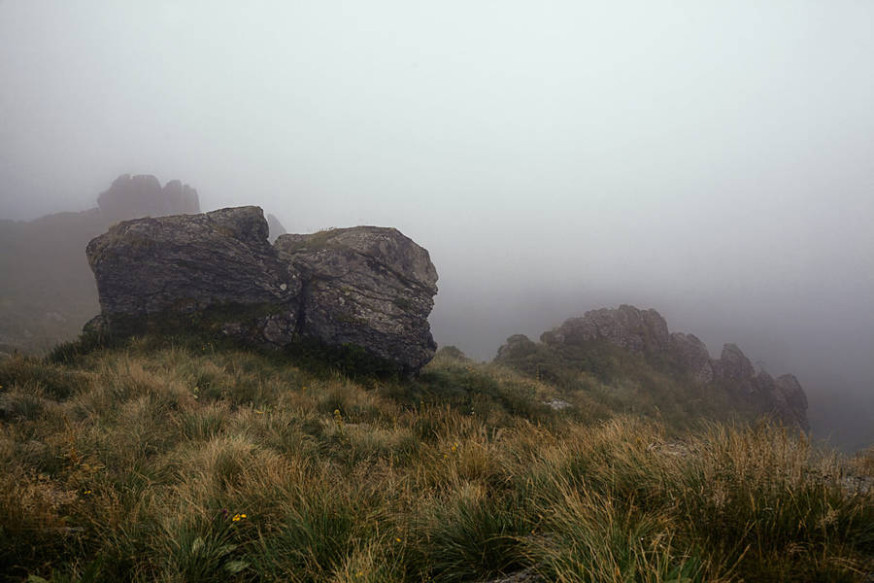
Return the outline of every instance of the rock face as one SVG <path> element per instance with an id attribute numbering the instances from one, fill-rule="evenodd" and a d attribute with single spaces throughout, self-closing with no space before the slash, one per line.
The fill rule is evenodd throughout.
<path id="1" fill-rule="evenodd" d="M 741 381 L 749 379 L 755 376 L 755 370 L 751 362 L 744 354 L 736 344 L 725 344 L 722 351 L 720 359 L 716 363 L 716 376 L 723 379 Z"/>
<path id="2" fill-rule="evenodd" d="M 616 309 L 601 309 L 587 312 L 582 318 L 573 318 L 566 321 L 560 327 L 541 336 L 541 340 L 547 344 L 577 344 L 594 340 L 605 340 L 610 343 L 637 353 L 662 351 L 670 346 L 670 338 L 666 322 L 656 310 L 641 310 L 629 305 L 623 305 Z"/>
<path id="3" fill-rule="evenodd" d="M 225 209 L 201 215 L 148 218 L 122 222 L 89 243 L 86 252 L 97 281 L 101 307 L 104 314 L 140 316 L 168 311 L 188 313 L 230 304 L 249 306 L 269 304 L 286 305 L 299 293 L 300 282 L 277 257 L 267 240 L 266 224 L 258 207 L 244 207 L 235 209 Z"/>
<path id="4" fill-rule="evenodd" d="M 133 176 L 126 174 L 118 177 L 108 190 L 99 195 L 98 204 L 101 214 L 107 223 L 128 219 L 147 216 L 155 217 L 179 214 L 191 214 L 200 212 L 199 202 L 197 191 L 177 180 L 170 181 L 162 188 L 157 178 L 151 175 L 139 175 Z"/>
<path id="5" fill-rule="evenodd" d="M 417 369 L 432 358 L 436 349 L 427 320 L 433 306 L 433 297 L 437 292 L 437 274 L 427 252 L 394 228 L 357 227 L 348 229 L 335 229 L 311 235 L 281 235 L 274 244 L 280 258 L 302 275 L 303 285 L 301 317 L 303 330 L 308 334 L 331 345 L 353 344 L 365 347 L 381 358 L 406 362 L 408 367 Z"/>
<path id="6" fill-rule="evenodd" d="M 505 343 L 499 349 L 496 361 L 509 361 L 523 358 L 533 353 L 536 349 L 536 344 L 523 334 L 516 334 L 509 337 Z"/>
<path id="7" fill-rule="evenodd" d="M 243 207 L 196 215 L 141 219 L 120 223 L 88 244 L 87 254 L 97 282 L 102 312 L 100 323 L 106 330 L 124 332 L 123 325 L 134 319 L 145 322 L 179 314 L 223 311 L 219 324 L 225 334 L 261 345 L 287 346 L 304 337 L 332 346 L 356 345 L 383 360 L 393 362 L 402 372 L 415 372 L 432 358 L 436 349 L 427 320 L 434 303 L 437 273 L 426 251 L 395 229 L 363 227 L 325 231 L 311 235 L 282 235 L 272 247 L 268 242 L 268 226 L 259 207 Z"/>
<path id="8" fill-rule="evenodd" d="M 694 335 L 676 332 L 671 334 L 671 345 L 670 349 L 681 366 L 690 373 L 696 383 L 701 385 L 709 383 L 714 379 L 713 365 L 706 345 Z"/>
<path id="9" fill-rule="evenodd" d="M 646 357 L 656 356 L 660 362 L 668 362 L 676 370 L 699 386 L 716 385 L 760 412 L 786 423 L 809 429 L 806 396 L 797 379 L 791 375 L 784 375 L 775 380 L 765 372 L 757 373 L 751 362 L 735 344 L 725 344 L 719 359 L 712 359 L 704 343 L 692 334 L 670 333 L 663 317 L 654 310 L 641 310 L 631 305 L 623 305 L 616 309 L 602 309 L 586 312 L 582 317 L 569 319 L 557 328 L 541 335 L 541 341 L 546 347 L 576 346 L 583 347 L 592 342 L 604 342 Z M 535 351 L 537 345 L 522 335 L 514 335 L 499 350 L 497 360 L 506 361 L 520 358 Z"/>
<path id="10" fill-rule="evenodd" d="M 808 403 L 806 395 L 797 378 L 791 374 L 783 374 L 775 380 L 778 402 L 777 410 L 786 422 L 794 422 L 805 429 L 809 429 L 809 424 L 806 414 L 808 407 Z"/>

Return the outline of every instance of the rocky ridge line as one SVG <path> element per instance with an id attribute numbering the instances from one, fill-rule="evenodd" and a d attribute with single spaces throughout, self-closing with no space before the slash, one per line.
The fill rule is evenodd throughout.
<path id="1" fill-rule="evenodd" d="M 540 339 L 544 345 L 552 347 L 583 345 L 589 342 L 603 341 L 631 352 L 648 356 L 659 356 L 672 363 L 698 386 L 717 385 L 729 391 L 736 397 L 755 406 L 760 412 L 787 424 L 810 430 L 807 415 L 808 402 L 803 389 L 795 375 L 785 374 L 776 378 L 764 371 L 758 371 L 736 344 L 725 344 L 718 359 L 713 359 L 704 343 L 694 335 L 669 331 L 666 321 L 655 309 L 642 310 L 630 305 L 622 305 L 615 309 L 605 308 L 586 312 L 582 317 L 570 318 L 557 328 L 543 333 Z M 537 345 L 524 335 L 514 335 L 499 349 L 496 361 L 506 361 L 533 351 Z"/>

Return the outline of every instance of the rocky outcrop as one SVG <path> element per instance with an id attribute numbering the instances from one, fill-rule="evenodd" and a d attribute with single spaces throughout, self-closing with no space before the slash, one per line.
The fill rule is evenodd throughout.
<path id="1" fill-rule="evenodd" d="M 509 337 L 505 343 L 499 348 L 496 361 L 512 361 L 522 359 L 535 352 L 537 345 L 524 334 L 517 334 Z"/>
<path id="2" fill-rule="evenodd" d="M 666 321 L 653 309 L 641 310 L 631 305 L 623 305 L 616 309 L 600 309 L 587 312 L 581 317 L 568 319 L 559 328 L 541 334 L 542 345 L 558 350 L 564 347 L 574 347 L 585 351 L 593 343 L 605 343 L 651 359 L 660 366 L 667 366 L 672 373 L 677 373 L 699 386 L 715 386 L 731 394 L 732 398 L 750 408 L 786 423 L 809 429 L 806 396 L 797 379 L 791 375 L 783 375 L 776 380 L 764 372 L 757 373 L 751 362 L 736 344 L 725 344 L 719 359 L 712 359 L 704 343 L 694 335 L 675 332 L 670 334 Z M 535 352 L 537 345 L 521 335 L 514 335 L 499 350 L 497 360 L 503 362 L 518 361 Z"/>
<path id="3" fill-rule="evenodd" d="M 744 354 L 737 345 L 729 343 L 724 345 L 720 359 L 714 362 L 715 374 L 717 378 L 735 381 L 744 381 L 755 377 L 755 369 L 750 361 Z"/>
<path id="4" fill-rule="evenodd" d="M 244 207 L 236 209 L 226 209 L 199 215 L 140 219 L 120 223 L 89 243 L 86 252 L 97 282 L 101 308 L 104 315 L 142 316 L 164 312 L 189 313 L 226 305 L 252 306 L 273 305 L 287 307 L 287 311 L 298 312 L 294 302 L 300 290 L 300 281 L 277 257 L 267 240 L 267 226 L 258 207 Z"/>
<path id="5" fill-rule="evenodd" d="M 102 313 L 98 323 L 105 331 L 127 333 L 132 321 L 140 326 L 180 315 L 209 314 L 209 323 L 226 334 L 255 344 L 284 347 L 307 337 L 329 346 L 356 346 L 406 372 L 415 372 L 432 358 L 436 349 L 427 320 L 434 303 L 437 274 L 427 252 L 395 229 L 370 227 L 331 230 L 311 235 L 283 235 L 271 246 L 268 242 L 268 226 L 259 207 L 241 207 L 198 215 L 140 219 L 119 224 L 88 244 L 87 255 L 97 281 Z"/>
<path id="6" fill-rule="evenodd" d="M 427 319 L 433 307 L 433 297 L 437 292 L 437 274 L 427 252 L 394 228 L 357 227 L 345 229 L 334 229 L 311 235 L 282 235 L 274 244 L 280 258 L 300 273 L 303 281 L 302 328 L 309 335 L 331 345 L 353 344 L 365 347 L 381 358 L 407 363 L 408 367 L 417 369 L 432 358 L 436 349 Z"/>
<path id="7" fill-rule="evenodd" d="M 797 378 L 791 374 L 784 374 L 777 378 L 775 382 L 776 386 L 776 397 L 777 401 L 776 412 L 785 421 L 790 423 L 794 422 L 806 430 L 810 429 L 806 413 L 808 407 L 808 403 L 806 395 Z"/>
<path id="8" fill-rule="evenodd" d="M 656 310 L 641 310 L 629 305 L 623 305 L 616 309 L 600 309 L 587 312 L 583 317 L 569 319 L 556 329 L 543 334 L 540 339 L 546 344 L 578 344 L 595 340 L 603 340 L 636 353 L 648 353 L 662 351 L 670 346 L 670 338 L 666 322 Z"/>
<path id="9" fill-rule="evenodd" d="M 116 221 L 148 216 L 155 217 L 180 214 L 192 214 L 200 212 L 198 195 L 196 190 L 178 180 L 172 180 L 162 188 L 157 178 L 152 175 L 132 175 L 126 174 L 118 177 L 108 190 L 99 195 L 98 204 L 101 215 L 108 224 Z"/>
<path id="10" fill-rule="evenodd" d="M 681 367 L 688 372 L 697 384 L 702 385 L 712 382 L 715 375 L 712 362 L 706 345 L 694 335 L 675 332 L 670 335 L 671 343 L 670 350 Z"/>

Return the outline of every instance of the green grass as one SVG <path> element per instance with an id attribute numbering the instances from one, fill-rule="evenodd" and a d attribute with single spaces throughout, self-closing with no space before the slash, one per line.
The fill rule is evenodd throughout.
<path id="1" fill-rule="evenodd" d="M 67 346 L 46 360 L 17 356 L 0 363 L 0 581 L 23 581 L 32 576 L 52 581 L 235 581 L 364 582 L 483 581 L 527 569 L 545 581 L 865 581 L 874 570 L 874 456 L 868 451 L 849 461 L 813 447 L 802 435 L 769 424 L 675 423 L 655 408 L 676 411 L 658 400 L 629 412 L 630 399 L 647 388 L 592 374 L 566 383 L 467 360 L 456 351 L 443 350 L 417 379 L 358 376 L 296 364 L 287 357 L 201 343 L 138 338 L 104 348 Z M 547 404 L 557 399 L 571 404 L 557 411 Z"/>

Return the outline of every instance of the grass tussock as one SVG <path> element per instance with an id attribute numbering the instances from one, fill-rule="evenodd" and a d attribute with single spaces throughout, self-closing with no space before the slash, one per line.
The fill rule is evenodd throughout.
<path id="1" fill-rule="evenodd" d="M 45 360 L 15 357 L 0 364 L 0 577 L 9 582 L 35 577 L 53 581 L 228 581 L 357 582 L 484 581 L 525 570 L 543 581 L 641 582 L 696 581 L 866 581 L 874 571 L 874 490 L 870 452 L 848 461 L 814 448 L 803 436 L 776 426 L 709 424 L 690 432 L 663 419 L 647 419 L 610 406 L 608 385 L 574 390 L 497 366 L 473 363 L 450 351 L 443 352 L 414 380 L 372 379 L 358 382 L 341 375 L 299 368 L 276 357 L 203 345 L 163 345 L 136 340 L 107 350 L 65 351 L 63 357 Z"/>

